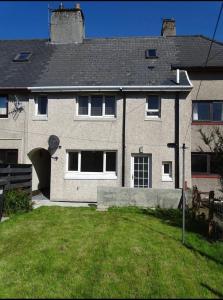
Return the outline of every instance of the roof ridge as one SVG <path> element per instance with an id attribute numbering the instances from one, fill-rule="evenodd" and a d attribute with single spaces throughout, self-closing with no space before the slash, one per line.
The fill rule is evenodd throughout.
<path id="1" fill-rule="evenodd" d="M 33 41 L 49 41 L 49 39 L 45 38 L 46 39 L 42 39 L 38 38 L 40 39 L 0 39 L 0 42 L 22 42 L 26 41 L 24 42 Z"/>
<path id="2" fill-rule="evenodd" d="M 200 35 L 200 37 L 210 41 L 214 41 L 213 42 L 218 44 L 223 45 L 223 42 L 217 41 L 216 39 L 212 39 L 204 35 Z"/>

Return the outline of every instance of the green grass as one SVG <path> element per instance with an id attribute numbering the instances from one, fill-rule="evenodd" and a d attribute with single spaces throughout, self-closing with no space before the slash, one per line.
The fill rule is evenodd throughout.
<path id="1" fill-rule="evenodd" d="M 149 212 L 134 208 L 118 209 L 112 209 L 107 212 L 98 212 L 93 208 L 78 208 L 42 207 L 31 212 L 14 216 L 9 220 L 0 224 L 0 298 L 122 298 L 163 298 L 194 297 L 216 298 L 223 297 L 223 243 L 210 243 L 197 233 L 190 232 L 186 233 L 187 246 L 181 245 L 181 229 L 165 217 L 159 218 Z"/>

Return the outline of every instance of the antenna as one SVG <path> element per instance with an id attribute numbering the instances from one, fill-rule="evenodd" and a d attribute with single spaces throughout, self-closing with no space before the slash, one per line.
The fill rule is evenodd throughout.
<path id="1" fill-rule="evenodd" d="M 48 1 L 48 38 L 50 41 L 50 25 L 51 27 L 50 20 L 50 4 Z"/>

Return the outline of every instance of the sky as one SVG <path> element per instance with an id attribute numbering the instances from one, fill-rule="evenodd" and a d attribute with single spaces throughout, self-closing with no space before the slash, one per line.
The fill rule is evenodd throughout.
<path id="1" fill-rule="evenodd" d="M 161 25 L 163 18 L 174 18 L 176 22 L 177 35 L 192 35 L 201 34 L 212 38 L 221 4 L 221 1 L 138 1 L 63 1 L 64 7 L 73 8 L 77 2 L 80 4 L 85 16 L 86 37 L 90 38 L 95 37 L 114 37 L 137 36 L 149 36 L 160 35 Z M 58 8 L 61 1 L 0 1 L 0 39 L 24 39 L 49 38 L 48 13 L 48 5 L 52 9 Z M 223 42 L 223 13 L 222 13 L 215 39 Z"/>

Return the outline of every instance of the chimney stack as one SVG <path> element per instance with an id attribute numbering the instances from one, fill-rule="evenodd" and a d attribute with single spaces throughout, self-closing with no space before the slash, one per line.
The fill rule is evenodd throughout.
<path id="1" fill-rule="evenodd" d="M 175 20 L 173 19 L 163 19 L 162 27 L 161 31 L 161 35 L 165 37 L 168 36 L 176 36 L 176 31 Z"/>
<path id="2" fill-rule="evenodd" d="M 64 8 L 62 4 L 61 4 L 58 9 L 52 11 L 51 17 L 50 32 L 50 37 L 51 43 L 59 44 L 78 43 L 82 43 L 84 38 L 85 38 L 84 17 L 83 13 L 80 7 L 80 4 L 76 4 L 76 8 Z"/>

